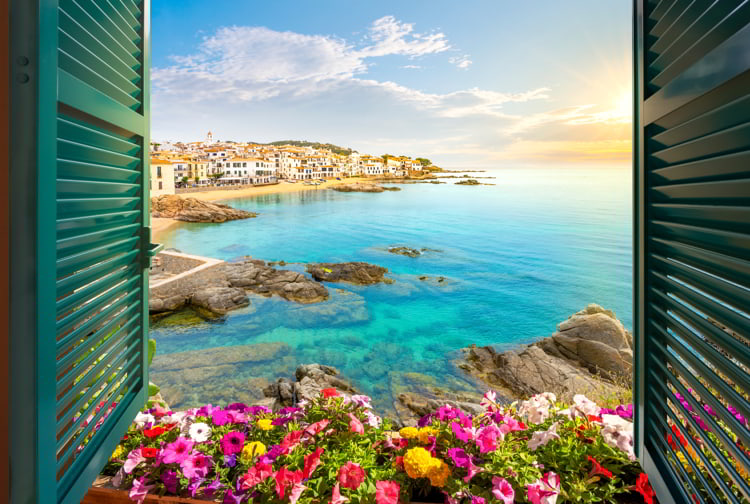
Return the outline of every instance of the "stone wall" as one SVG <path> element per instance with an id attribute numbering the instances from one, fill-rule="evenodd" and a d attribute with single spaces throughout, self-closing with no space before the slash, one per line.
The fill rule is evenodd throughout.
<path id="1" fill-rule="evenodd" d="M 193 257 L 189 257 L 185 255 L 179 255 L 168 253 L 160 253 L 153 258 L 159 261 L 152 261 L 151 273 L 166 273 L 174 275 L 185 272 L 198 266 L 206 262 L 204 260 Z M 160 266 L 152 266 L 156 262 L 160 262 Z"/>

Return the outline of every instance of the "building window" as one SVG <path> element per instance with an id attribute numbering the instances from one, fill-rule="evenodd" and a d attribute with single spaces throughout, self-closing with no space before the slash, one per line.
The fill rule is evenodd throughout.
<path id="1" fill-rule="evenodd" d="M 161 166 L 158 166 L 156 167 L 157 171 L 157 178 L 161 178 L 162 176 Z"/>
<path id="2" fill-rule="evenodd" d="M 159 181 L 159 190 L 162 190 L 163 189 L 163 185 L 162 181 Z"/>

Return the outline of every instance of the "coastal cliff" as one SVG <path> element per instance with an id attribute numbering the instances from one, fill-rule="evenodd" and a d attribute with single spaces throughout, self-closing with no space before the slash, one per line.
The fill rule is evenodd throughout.
<path id="1" fill-rule="evenodd" d="M 233 208 L 227 205 L 205 201 L 194 198 L 185 198 L 175 195 L 163 195 L 151 198 L 150 203 L 151 213 L 153 217 L 169 218 L 180 221 L 202 223 L 219 223 L 234 220 L 258 217 L 255 213 Z"/>

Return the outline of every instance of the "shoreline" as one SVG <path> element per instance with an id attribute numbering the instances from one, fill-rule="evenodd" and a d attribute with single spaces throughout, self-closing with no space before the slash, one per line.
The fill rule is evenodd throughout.
<path id="1" fill-rule="evenodd" d="M 252 187 L 237 190 L 216 188 L 216 190 L 201 192 L 176 194 L 183 198 L 193 198 L 204 201 L 219 202 L 232 199 L 258 196 L 262 195 L 286 193 L 325 189 L 335 185 L 362 182 L 376 182 L 370 179 L 362 177 L 351 177 L 340 180 L 328 180 L 318 186 L 310 185 L 305 185 L 301 182 L 293 183 L 281 182 L 277 184 Z M 162 234 L 181 222 L 174 219 L 151 216 L 151 240 L 157 244 Z"/>

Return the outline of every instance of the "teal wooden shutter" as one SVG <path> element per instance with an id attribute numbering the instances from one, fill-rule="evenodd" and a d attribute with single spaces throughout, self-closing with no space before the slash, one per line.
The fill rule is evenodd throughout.
<path id="1" fill-rule="evenodd" d="M 149 16 L 149 0 L 18 0 L 12 4 L 14 72 L 14 99 L 18 99 L 13 166 L 19 208 L 27 208 L 13 217 L 15 292 L 24 299 L 15 303 L 12 324 L 12 384 L 13 396 L 12 497 L 14 502 L 79 503 L 147 397 L 148 268 Z"/>
<path id="2" fill-rule="evenodd" d="M 636 449 L 661 502 L 750 502 L 750 431 L 745 420 L 750 418 L 750 219 L 750 1 L 638 0 L 635 4 L 634 44 L 635 82 L 635 205 L 636 421 Z M 679 432 L 688 446 L 682 447 Z"/>

